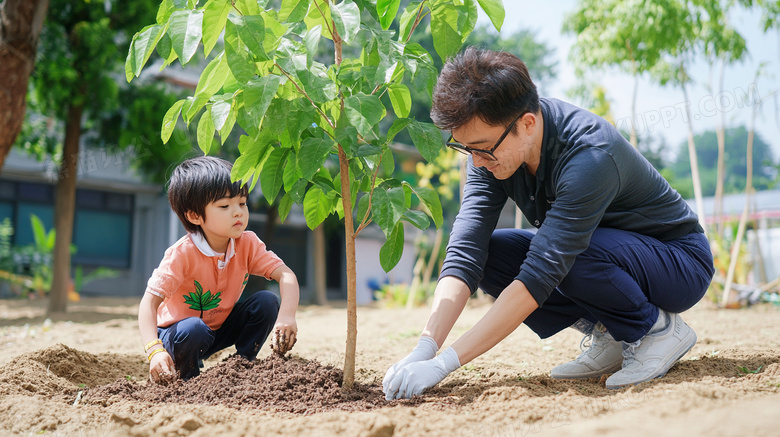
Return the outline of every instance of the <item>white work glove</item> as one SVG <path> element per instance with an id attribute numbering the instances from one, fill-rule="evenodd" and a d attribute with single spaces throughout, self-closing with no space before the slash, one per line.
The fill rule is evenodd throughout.
<path id="1" fill-rule="evenodd" d="M 416 362 L 429 360 L 435 357 L 439 347 L 435 340 L 433 338 L 426 336 L 421 336 L 416 347 L 404 358 L 389 368 L 383 380 L 383 390 L 386 394 L 387 392 L 388 385 L 393 378 L 402 368 L 411 363 Z"/>
<path id="2" fill-rule="evenodd" d="M 450 347 L 433 359 L 425 361 L 411 363 L 401 369 L 393 378 L 384 390 L 386 396 L 386 400 L 399 399 L 404 398 L 408 399 L 415 395 L 419 395 L 425 390 L 436 385 L 450 373 L 458 369 L 461 365 L 457 353 Z"/>

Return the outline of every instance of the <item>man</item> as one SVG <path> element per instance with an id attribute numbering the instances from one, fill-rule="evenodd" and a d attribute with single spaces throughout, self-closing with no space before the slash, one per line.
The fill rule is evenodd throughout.
<path id="1" fill-rule="evenodd" d="M 574 360 L 551 369 L 553 378 L 589 378 L 613 373 L 607 380 L 608 388 L 619 388 L 660 377 L 696 343 L 696 334 L 679 316 L 702 298 L 714 273 L 711 250 L 696 215 L 662 177 L 608 122 L 589 112 L 556 99 L 539 98 L 523 61 L 508 53 L 469 48 L 446 63 L 434 91 L 432 117 L 439 128 L 451 131 L 450 147 L 469 155 L 468 172 L 461 209 L 455 221 L 428 321 L 416 349 L 389 369 L 382 383 L 387 399 L 408 398 L 438 383 L 451 372 L 493 347 L 523 322 L 544 339 L 570 326 L 591 337 L 590 347 Z M 477 324 L 437 357 L 436 353 L 477 286 L 497 299 Z M 512 199 L 538 231 L 494 228 L 506 200 Z"/>

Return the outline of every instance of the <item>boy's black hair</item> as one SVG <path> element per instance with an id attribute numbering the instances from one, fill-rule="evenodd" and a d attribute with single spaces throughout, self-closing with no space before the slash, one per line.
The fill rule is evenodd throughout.
<path id="1" fill-rule="evenodd" d="M 184 161 L 178 166 L 174 170 L 169 181 L 168 192 L 168 198 L 172 208 L 177 215 L 188 232 L 203 234 L 201 227 L 190 222 L 185 215 L 190 211 L 205 219 L 205 209 L 208 204 L 225 197 L 247 196 L 249 188 L 245 185 L 241 187 L 241 181 L 231 182 L 231 175 L 232 164 L 224 159 L 208 156 L 201 156 Z"/>

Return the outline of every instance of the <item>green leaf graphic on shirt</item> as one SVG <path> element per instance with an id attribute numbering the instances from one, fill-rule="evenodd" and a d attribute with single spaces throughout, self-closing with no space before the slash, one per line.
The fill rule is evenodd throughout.
<path id="1" fill-rule="evenodd" d="M 214 309 L 218 307 L 221 300 L 220 296 L 222 292 L 217 292 L 216 294 L 212 295 L 209 289 L 204 295 L 202 286 L 196 281 L 194 281 L 196 292 L 191 292 L 186 296 L 184 298 L 185 303 L 190 305 L 189 308 L 200 312 L 200 317 L 202 320 L 204 311 Z"/>

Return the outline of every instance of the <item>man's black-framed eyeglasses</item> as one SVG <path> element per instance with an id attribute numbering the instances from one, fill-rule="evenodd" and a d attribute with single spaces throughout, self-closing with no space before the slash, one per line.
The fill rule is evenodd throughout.
<path id="1" fill-rule="evenodd" d="M 499 147 L 502 142 L 508 135 L 516 122 L 525 113 L 521 113 L 512 121 L 491 149 L 476 149 L 465 146 L 460 143 L 453 141 L 453 137 L 451 133 L 450 139 L 446 142 L 446 146 L 459 152 L 466 155 L 476 155 L 483 159 L 490 161 L 498 161 L 494 154 L 495 150 Z"/>

